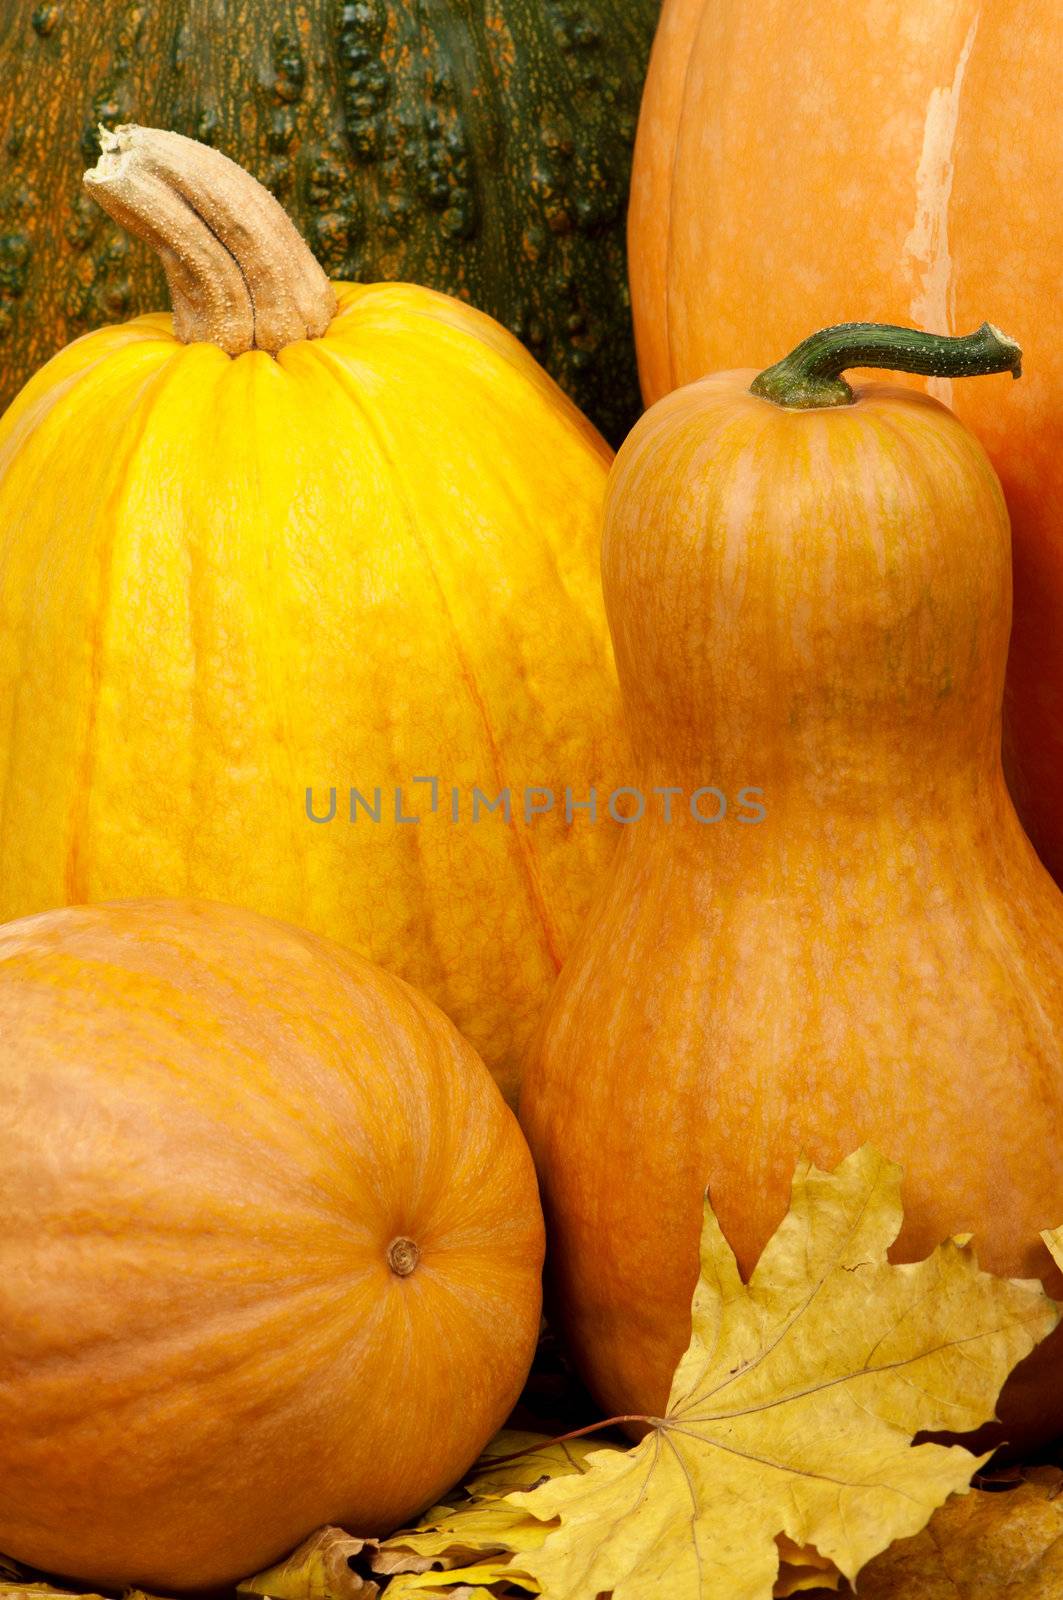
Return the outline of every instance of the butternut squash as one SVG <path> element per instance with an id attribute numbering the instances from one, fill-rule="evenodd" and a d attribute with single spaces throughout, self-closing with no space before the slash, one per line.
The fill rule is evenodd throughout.
<path id="1" fill-rule="evenodd" d="M 1063 883 L 1063 473 L 1059 418 L 1063 404 L 1063 325 L 1058 308 L 1063 229 L 1059 159 L 1063 104 L 1055 86 L 1063 48 L 1063 6 L 1053 0 L 870 0 L 852 5 L 782 0 L 665 0 L 641 108 L 632 183 L 629 237 L 631 292 L 644 397 L 648 405 L 674 387 L 721 368 L 769 360 L 814 327 L 876 307 L 882 318 L 951 330 L 965 327 L 988 305 L 1002 307 L 1027 356 L 1028 378 L 1007 402 L 1001 381 L 970 385 L 928 384 L 979 435 L 1003 483 L 1013 529 L 1014 611 L 1005 700 L 1005 768 L 1024 827 L 1058 882 Z M 839 248 L 836 225 L 842 213 L 851 246 Z"/>
<path id="2" fill-rule="evenodd" d="M 980 444 L 940 402 L 909 389 L 872 383 L 852 391 L 840 374 L 847 365 L 883 365 L 951 377 L 1018 368 L 1018 348 L 989 326 L 962 340 L 858 325 L 825 331 L 752 384 L 750 371 L 716 374 L 674 392 L 646 413 L 618 455 L 607 494 L 602 581 L 641 787 L 760 786 L 764 820 L 701 822 L 677 799 L 667 823 L 659 807 L 625 832 L 596 909 L 567 963 L 528 1062 L 520 1109 L 545 1196 L 554 1304 L 578 1364 L 609 1413 L 658 1413 L 687 1338 L 704 1186 L 746 1271 L 786 1209 L 789 1178 L 801 1151 L 827 1167 L 867 1140 L 906 1166 L 906 1220 L 898 1259 L 916 1259 L 953 1231 L 973 1230 L 989 1269 L 1059 1282 L 1038 1232 L 1063 1214 L 1063 899 L 1023 833 L 1002 778 L 999 728 L 1011 599 L 1008 519 L 998 480 Z M 1031 1438 L 1063 1424 L 1058 1339 L 1019 1368 L 1005 1395 L 1010 1438 Z"/>

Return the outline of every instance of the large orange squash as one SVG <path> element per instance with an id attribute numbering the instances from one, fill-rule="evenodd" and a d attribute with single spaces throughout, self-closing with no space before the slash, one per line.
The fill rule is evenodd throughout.
<path id="1" fill-rule="evenodd" d="M 423 988 L 454 1017 L 513 1096 L 518 1062 L 612 842 L 610 822 L 565 821 L 563 790 L 605 785 L 621 766 L 619 702 L 599 586 L 599 516 L 611 452 L 514 338 L 469 306 L 411 285 L 331 286 L 269 193 L 219 153 L 173 134 L 135 128 L 114 135 L 89 187 L 113 215 L 155 243 L 167 265 L 176 309 L 88 335 L 61 352 L 28 384 L 0 422 L 0 915 L 11 918 L 63 904 L 146 895 L 197 895 L 241 904 L 341 939 Z"/>
<path id="2" fill-rule="evenodd" d="M 928 383 L 982 439 L 1003 483 L 1014 531 L 1015 609 L 1005 707 L 1006 766 L 1019 813 L 1044 860 L 1063 882 L 1063 328 L 1059 313 L 1059 263 L 1063 255 L 1063 102 L 1054 84 L 1063 51 L 1063 5 L 1051 0 L 875 0 L 875 5 L 809 4 L 803 0 L 666 0 L 639 122 L 630 217 L 631 282 L 642 380 L 647 402 L 708 372 L 747 363 L 765 364 L 816 326 L 866 315 L 954 333 L 988 314 L 1006 325 L 1025 350 L 1026 375 L 1019 394 L 1003 396 L 1006 379 L 953 388 L 947 379 Z"/>
<path id="3" fill-rule="evenodd" d="M 505 1417 L 521 1386 L 538 1334 L 542 1224 L 531 1161 L 515 1120 L 476 1054 L 432 1004 L 402 982 L 333 944 L 252 914 L 205 903 L 141 902 L 72 909 L 15 922 L 0 930 L 0 1254 L 0 1549 L 26 1563 L 99 1583 L 184 1588 L 221 1584 L 262 1567 L 325 1522 L 375 1534 L 428 1504 L 463 1471 Z"/>
<path id="4" fill-rule="evenodd" d="M 746 1271 L 786 1210 L 792 1168 L 802 1151 L 828 1169 L 866 1140 L 904 1164 L 906 1215 L 900 1258 L 917 1258 L 955 1231 L 974 1230 L 983 1264 L 1004 1274 L 1056 1276 L 1038 1232 L 1063 1216 L 1063 898 L 1022 832 L 1000 771 L 999 726 L 1010 609 L 1009 525 L 998 481 L 979 443 L 933 398 L 880 383 L 850 393 L 839 370 L 874 360 L 957 376 L 1016 356 L 992 329 L 956 342 L 895 330 L 841 328 L 815 338 L 750 392 L 751 371 L 719 374 L 675 392 L 647 412 L 619 453 L 608 494 L 603 553 L 605 595 L 640 784 L 646 795 L 673 789 L 670 822 L 660 801 L 623 838 L 595 914 L 566 965 L 527 1065 L 520 1109 L 543 1185 L 556 1303 L 576 1359 L 609 1412 L 661 1414 L 674 1364 L 688 1341 L 704 1186 Z M 1063 1426 L 1059 1339 L 1018 1368 L 1006 1399 L 1013 1439 Z M 760 788 L 757 810 L 721 811 L 708 789 Z"/>

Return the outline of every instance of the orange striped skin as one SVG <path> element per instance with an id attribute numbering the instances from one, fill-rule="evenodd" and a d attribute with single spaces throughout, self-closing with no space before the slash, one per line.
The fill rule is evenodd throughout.
<path id="1" fill-rule="evenodd" d="M 934 399 L 885 384 L 859 389 L 853 406 L 790 412 L 747 393 L 752 371 L 717 375 L 673 393 L 646 414 L 617 457 L 607 498 L 602 577 L 640 785 L 762 787 L 765 820 L 698 825 L 678 802 L 670 825 L 656 812 L 626 831 L 595 914 L 568 961 L 527 1063 L 520 1110 L 544 1190 L 554 1294 L 572 1351 L 609 1413 L 660 1413 L 675 1361 L 687 1344 L 704 1186 L 746 1272 L 786 1210 L 792 1169 L 802 1151 L 827 1168 L 866 1140 L 904 1164 L 906 1217 L 898 1258 L 916 1259 L 953 1232 L 974 1230 L 985 1266 L 1059 1282 L 1038 1233 L 1063 1214 L 1063 899 L 1023 834 L 1000 772 L 999 729 L 1010 606 L 1008 521 L 999 484 L 981 447 Z M 1063 1423 L 1059 1369 L 1033 1359 L 1007 1401 L 1029 1433 Z"/>
<path id="2" fill-rule="evenodd" d="M 747 362 L 767 364 L 818 327 L 867 318 L 960 334 L 987 318 L 1015 336 L 1025 353 L 1023 382 L 1013 387 L 1005 376 L 967 385 L 905 379 L 945 400 L 981 438 L 1003 483 L 1014 533 L 1015 611 L 1005 708 L 1006 762 L 1011 789 L 1027 830 L 1049 868 L 1063 882 L 1063 466 L 1059 419 L 1063 408 L 1063 324 L 1058 313 L 1063 204 L 1059 162 L 1063 101 L 1055 89 L 1056 65 L 1063 55 L 1063 7 L 1051 0 L 879 0 L 859 5 L 801 0 L 665 0 L 640 117 L 629 218 L 631 283 L 642 386 L 647 403 L 710 372 Z"/>
<path id="3" fill-rule="evenodd" d="M 0 1220 L 0 1549 L 26 1564 L 99 1583 L 185 1589 L 231 1582 L 274 1561 L 322 1523 L 374 1535 L 410 1517 L 457 1479 L 507 1415 L 523 1383 L 538 1333 L 543 1232 L 531 1162 L 515 1120 L 474 1051 L 421 994 L 335 945 L 258 916 L 207 903 L 144 902 L 62 910 L 0 929 L 0 1133 L 5 1151 Z M 390 1269 L 386 1251 L 398 1236 L 414 1241 L 420 1259 L 405 1277 Z"/>
<path id="4" fill-rule="evenodd" d="M 323 337 L 230 358 L 213 344 L 177 342 L 168 315 L 151 315 L 79 339 L 38 373 L 0 421 L 0 916 L 8 919 L 63 905 L 151 895 L 209 897 L 287 919 L 361 951 L 430 993 L 478 1048 L 512 1100 L 521 1056 L 614 841 L 611 823 L 566 825 L 561 790 L 609 786 L 625 775 L 619 697 L 601 597 L 597 550 L 609 448 L 514 338 L 480 312 L 415 285 L 338 285 L 339 312 Z M 530 825 L 486 813 L 471 823 L 471 789 L 512 790 L 515 814 L 526 785 L 550 786 L 559 803 Z M 348 819 L 350 787 L 378 803 L 379 821 Z M 319 826 L 306 818 L 307 787 L 322 817 L 336 788 L 335 820 Z M 435 811 L 415 776 L 439 778 Z M 459 788 L 460 821 L 452 821 L 451 788 Z"/>

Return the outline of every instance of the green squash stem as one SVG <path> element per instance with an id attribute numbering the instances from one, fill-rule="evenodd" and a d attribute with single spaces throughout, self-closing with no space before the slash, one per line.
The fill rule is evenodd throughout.
<path id="1" fill-rule="evenodd" d="M 851 367 L 870 367 L 948 378 L 968 377 L 1010 371 L 1015 379 L 1021 376 L 1022 351 L 1016 342 L 987 321 L 975 332 L 962 336 L 946 336 L 894 325 L 854 323 L 836 325 L 811 335 L 779 362 L 760 373 L 750 387 L 750 392 L 785 408 L 804 409 L 852 405 L 855 392 L 841 374 Z"/>

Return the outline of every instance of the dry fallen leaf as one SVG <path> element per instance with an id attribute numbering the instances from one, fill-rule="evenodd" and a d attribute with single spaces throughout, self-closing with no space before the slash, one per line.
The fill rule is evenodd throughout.
<path id="1" fill-rule="evenodd" d="M 1055 1229 L 1043 1231 L 1041 1236 L 1046 1244 L 1057 1265 L 1063 1270 L 1063 1226 Z"/>
<path id="2" fill-rule="evenodd" d="M 507 1600 L 506 1594 L 496 1589 L 489 1590 L 482 1587 L 471 1587 L 465 1584 L 461 1585 L 447 1592 L 446 1600 Z M 511 1591 L 514 1595 L 517 1591 Z"/>
<path id="3" fill-rule="evenodd" d="M 499 1592 L 521 1594 L 522 1600 L 527 1600 L 527 1591 L 523 1585 L 516 1585 L 507 1562 L 487 1560 L 466 1568 L 443 1572 L 434 1571 L 395 1576 L 388 1585 L 386 1595 L 398 1600 L 414 1595 L 420 1600 L 454 1600 L 454 1596 L 473 1594 L 490 1594 L 492 1600 L 498 1600 Z M 503 1591 L 486 1589 L 487 1584 L 504 1586 Z"/>
<path id="4" fill-rule="evenodd" d="M 790 1210 L 765 1250 L 747 1286 L 707 1202 L 702 1239 L 702 1274 L 694 1297 L 692 1341 L 675 1374 L 667 1414 L 632 1451 L 593 1454 L 583 1474 L 559 1477 L 507 1499 L 545 1523 L 560 1518 L 541 1546 L 521 1555 L 520 1564 L 553 1600 L 590 1600 L 602 1593 L 626 1600 L 769 1600 L 779 1570 L 778 1533 L 820 1552 L 850 1578 L 894 1540 L 916 1534 L 951 1493 L 965 1490 L 980 1460 L 958 1446 L 909 1443 L 916 1432 L 970 1431 L 992 1417 L 997 1394 L 1011 1368 L 1054 1327 L 1059 1313 L 1037 1281 L 999 1280 L 979 1270 L 971 1247 L 950 1239 L 923 1262 L 895 1267 L 885 1255 L 901 1226 L 900 1169 L 864 1147 L 828 1175 L 803 1162 L 794 1177 Z"/>
<path id="5" fill-rule="evenodd" d="M 325 1527 L 313 1534 L 281 1563 L 240 1583 L 237 1588 L 237 1594 L 267 1596 L 275 1600 L 374 1600 L 380 1593 L 379 1585 L 360 1576 L 350 1565 L 351 1559 L 376 1552 L 376 1542 L 354 1537 L 337 1528 Z"/>
<path id="6" fill-rule="evenodd" d="M 549 1527 L 499 1499 L 492 1501 L 471 1501 L 455 1507 L 439 1506 L 427 1514 L 422 1525 L 383 1542 L 379 1555 L 372 1559 L 373 1571 L 381 1574 L 434 1573 L 431 1584 L 442 1582 L 439 1573 L 502 1557 L 506 1561 L 527 1549 L 542 1545 Z"/>
<path id="7" fill-rule="evenodd" d="M 9 1580 L 0 1581 L 0 1600 L 105 1600 L 101 1596 L 54 1586 L 34 1580 L 22 1580 L 13 1575 Z M 6 1559 L 3 1564 L 3 1571 L 9 1570 Z"/>
<path id="8" fill-rule="evenodd" d="M 993 1492 L 977 1491 L 955 1498 L 939 1510 L 921 1533 L 895 1544 L 863 1569 L 859 1583 L 859 1600 L 1059 1600 L 1063 1593 L 1063 1471 L 1049 1467 L 1032 1469 L 1016 1488 Z"/>
<path id="9" fill-rule="evenodd" d="M 104 1596 L 82 1589 L 69 1588 L 63 1584 L 53 1585 L 43 1581 L 21 1577 L 17 1565 L 4 1556 L 0 1557 L 0 1600 L 108 1600 Z M 160 1600 L 160 1597 L 138 1589 L 130 1589 L 123 1592 L 122 1600 Z"/>
<path id="10" fill-rule="evenodd" d="M 604 1453 L 601 1440 L 553 1441 L 538 1435 L 508 1431 L 498 1434 L 474 1468 L 463 1490 L 451 1498 L 451 1503 L 430 1509 L 415 1529 L 404 1530 L 383 1541 L 371 1562 L 375 1573 L 396 1575 L 386 1592 L 395 1600 L 408 1593 L 459 1594 L 470 1585 L 482 1588 L 504 1581 L 536 1594 L 539 1586 L 518 1570 L 521 1554 L 542 1544 L 550 1530 L 542 1521 L 507 1502 L 504 1495 L 515 1488 L 529 1488 L 560 1475 L 579 1474 L 590 1456 Z M 605 1450 L 625 1454 L 622 1446 L 605 1446 Z"/>
<path id="11" fill-rule="evenodd" d="M 439 1505 L 425 1514 L 417 1528 L 398 1533 L 383 1542 L 371 1561 L 374 1573 L 403 1575 L 387 1592 L 396 1600 L 404 1593 L 429 1589 L 452 1600 L 463 1600 L 474 1592 L 466 1586 L 471 1575 L 482 1585 L 506 1579 L 513 1588 L 538 1594 L 538 1584 L 520 1570 L 519 1555 L 543 1544 L 552 1527 L 502 1499 L 503 1493 L 582 1470 L 589 1456 L 602 1453 L 602 1443 L 591 1438 L 554 1441 L 540 1435 L 507 1431 L 493 1439 L 464 1488 L 467 1498 L 454 1505 Z M 781 1535 L 779 1576 L 774 1589 L 775 1600 L 781 1600 L 811 1588 L 835 1588 L 841 1578 L 835 1567 L 813 1549 L 801 1547 Z M 416 1584 L 404 1575 L 429 1574 Z M 604 1447 L 623 1452 L 622 1445 Z"/>
<path id="12" fill-rule="evenodd" d="M 798 1545 L 784 1535 L 777 1535 L 776 1542 L 779 1552 L 779 1568 L 773 1591 L 774 1600 L 789 1600 L 793 1595 L 811 1590 L 836 1590 L 841 1582 L 841 1574 L 831 1561 L 823 1556 L 813 1547 Z"/>
<path id="13" fill-rule="evenodd" d="M 556 1440 L 542 1435 L 506 1429 L 492 1440 L 474 1467 L 465 1486 L 468 1493 L 475 1496 L 503 1495 L 518 1489 L 527 1490 L 544 1481 L 585 1471 L 588 1457 L 605 1449 L 624 1452 L 625 1446 L 589 1437 Z"/>
<path id="14" fill-rule="evenodd" d="M 0 1600 L 107 1600 L 107 1598 L 84 1588 L 76 1588 L 62 1582 L 54 1585 L 34 1577 L 27 1576 L 17 1563 L 4 1555 L 0 1555 Z M 160 1597 L 139 1589 L 126 1589 L 121 1600 L 160 1600 Z"/>
<path id="15" fill-rule="evenodd" d="M 463 1584 L 447 1592 L 447 1600 L 507 1600 L 505 1593 L 500 1593 L 497 1589 L 491 1590 L 480 1587 L 473 1587 Z"/>

